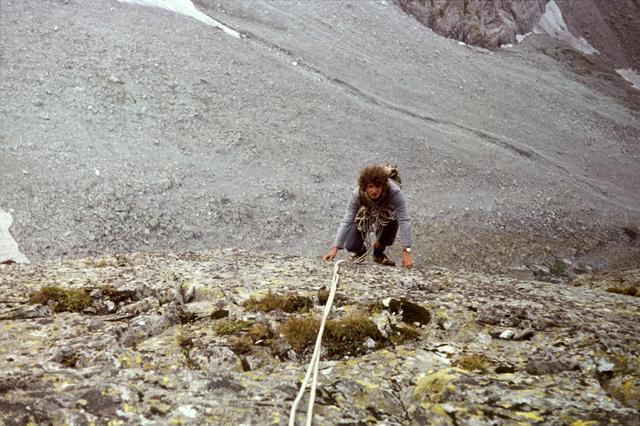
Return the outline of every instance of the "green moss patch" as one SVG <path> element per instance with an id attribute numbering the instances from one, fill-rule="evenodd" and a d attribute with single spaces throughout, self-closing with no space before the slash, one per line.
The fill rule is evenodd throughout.
<path id="1" fill-rule="evenodd" d="M 454 365 L 468 371 L 475 372 L 485 373 L 491 368 L 491 364 L 488 358 L 483 355 L 479 354 L 472 354 L 468 355 L 464 355 L 457 359 Z"/>
<path id="2" fill-rule="evenodd" d="M 216 333 L 220 335 L 232 335 L 236 334 L 240 332 L 247 331 L 251 327 L 252 323 L 248 321 L 238 320 L 221 320 L 216 324 L 215 329 Z"/>
<path id="3" fill-rule="evenodd" d="M 299 354 L 315 343 L 321 322 L 316 317 L 293 317 L 286 321 L 282 326 L 280 330 L 286 340 L 295 352 Z"/>
<path id="4" fill-rule="evenodd" d="M 91 306 L 92 302 L 89 293 L 85 290 L 65 289 L 53 286 L 48 286 L 30 294 L 29 299 L 30 303 L 47 305 L 51 306 L 54 312 L 81 312 L 85 309 Z"/>
<path id="5" fill-rule="evenodd" d="M 284 312 L 291 313 L 297 312 L 300 313 L 308 311 L 313 306 L 313 302 L 310 298 L 290 293 L 282 295 L 278 295 L 270 292 L 267 295 L 259 299 L 251 298 L 242 305 L 247 309 L 253 311 L 269 312 L 276 310 L 280 310 Z"/>
<path id="6" fill-rule="evenodd" d="M 366 338 L 371 338 L 380 346 L 386 341 L 374 323 L 362 314 L 356 314 L 340 319 L 327 321 L 323 338 L 323 346 L 326 350 L 327 356 L 331 359 L 339 359 L 345 356 L 354 356 L 363 354 L 368 350 L 364 345 Z M 315 343 L 321 322 L 316 317 L 295 317 L 290 319 L 281 327 L 281 332 L 296 353 L 303 353 L 312 347 Z"/>

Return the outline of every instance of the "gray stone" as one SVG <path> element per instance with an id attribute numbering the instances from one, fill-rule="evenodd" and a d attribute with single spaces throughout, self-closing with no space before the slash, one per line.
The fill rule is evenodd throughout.
<path id="1" fill-rule="evenodd" d="M 507 340 L 512 339 L 515 335 L 515 331 L 512 329 L 509 329 L 502 331 L 499 336 L 500 339 L 504 339 Z"/>
<path id="2" fill-rule="evenodd" d="M 322 309 L 296 315 L 279 312 L 248 312 L 239 301 L 271 291 L 276 294 L 294 292 L 311 298 L 318 290 L 318 277 L 331 277 L 331 266 L 312 259 L 223 250 L 185 255 L 133 254 L 118 266 L 96 268 L 93 262 L 73 261 L 60 265 L 18 266 L 2 276 L 9 284 L 0 288 L 0 298 L 15 301 L 10 308 L 0 305 L 0 317 L 31 306 L 17 295 L 53 281 L 79 289 L 90 275 L 92 288 L 109 284 L 118 289 L 139 289 L 140 300 L 124 299 L 116 314 L 53 313 L 35 323 L 30 317 L 3 320 L 5 338 L 0 366 L 0 389 L 12 389 L 12 404 L 3 406 L 4 413 L 26 424 L 25 407 L 44 424 L 62 419 L 79 424 L 124 421 L 128 423 L 205 423 L 210 419 L 229 419 L 235 423 L 269 424 L 276 416 L 283 423 L 308 364 L 312 346 L 296 354 L 284 337 L 282 325 L 295 315 L 320 317 Z M 638 365 L 633 349 L 640 341 L 633 312 L 640 307 L 637 297 L 620 304 L 617 296 L 578 287 L 443 270 L 386 268 L 382 280 L 379 268 L 343 267 L 339 292 L 348 290 L 348 297 L 331 311 L 331 319 L 368 311 L 382 299 L 420 301 L 421 306 L 434 312 L 434 320 L 420 326 L 417 337 L 396 345 L 364 339 L 361 354 L 327 361 L 327 339 L 323 347 L 314 424 L 349 423 L 371 418 L 374 423 L 396 424 L 415 423 L 450 424 L 453 414 L 460 424 L 516 424 L 523 421 L 519 412 L 536 413 L 545 423 L 562 424 L 566 418 L 614 419 L 621 424 L 635 424 L 640 420 L 636 408 L 637 373 L 617 373 L 614 361 L 623 352 L 628 366 Z M 216 332 L 219 322 L 242 319 L 266 323 L 275 332 L 272 338 L 243 329 L 226 336 Z M 176 284 L 188 282 L 198 287 L 198 300 L 187 305 L 199 314 L 193 321 L 183 322 L 184 307 L 175 300 Z M 381 328 L 403 317 L 384 310 L 370 317 Z M 616 350 L 593 357 L 594 341 Z M 211 314 L 226 306 L 230 317 L 213 319 Z M 510 340 L 493 339 L 506 331 L 514 332 Z M 235 347 L 236 339 L 245 339 L 246 347 Z M 443 322 L 452 320 L 456 325 L 445 330 Z M 408 279 L 416 284 L 410 288 L 400 284 Z M 47 392 L 47 399 L 40 398 L 38 389 Z M 539 328 L 546 320 L 556 325 Z M 50 387 L 50 383 L 61 383 L 59 390 Z"/>

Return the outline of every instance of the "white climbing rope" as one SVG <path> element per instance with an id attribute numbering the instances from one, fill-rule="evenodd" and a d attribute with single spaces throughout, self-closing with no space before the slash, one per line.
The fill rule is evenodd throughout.
<path id="1" fill-rule="evenodd" d="M 370 230 L 375 228 L 375 241 L 379 241 L 382 234 L 383 228 L 387 224 L 389 223 L 389 220 L 382 220 L 378 217 L 371 219 L 356 217 L 357 226 L 361 233 L 365 250 L 360 256 L 354 254 L 351 260 L 354 263 L 360 263 L 364 261 L 374 248 L 374 244 L 372 243 Z"/>
<path id="2" fill-rule="evenodd" d="M 340 260 L 335 263 L 332 283 L 329 296 L 326 302 L 313 354 L 304 379 L 297 396 L 291 408 L 288 426 L 294 426 L 296 411 L 304 393 L 312 373 L 313 377 L 311 385 L 307 414 L 306 426 L 312 425 L 313 413 L 313 409 L 315 398 L 318 376 L 322 337 L 326 321 L 330 312 L 336 291 L 339 278 L 339 274 L 340 264 L 345 260 Z"/>
<path id="3" fill-rule="evenodd" d="M 299 391 L 290 411 L 289 426 L 295 426 L 295 417 L 298 406 L 313 373 L 313 378 L 311 384 L 309 400 L 306 421 L 306 426 L 311 426 L 313 417 L 313 409 L 317 385 L 322 338 L 325 325 L 331 309 L 337 288 L 339 277 L 340 264 L 345 261 L 340 260 L 335 263 L 330 293 L 325 306 L 313 354 L 308 367 Z M 356 218 L 358 229 L 362 234 L 363 240 L 366 250 L 363 254 L 352 259 L 352 263 L 359 263 L 363 261 L 373 248 L 370 237 L 370 230 L 376 230 L 376 241 L 381 237 L 383 227 L 391 221 L 395 219 L 395 211 L 384 212 L 372 208 L 360 210 Z"/>

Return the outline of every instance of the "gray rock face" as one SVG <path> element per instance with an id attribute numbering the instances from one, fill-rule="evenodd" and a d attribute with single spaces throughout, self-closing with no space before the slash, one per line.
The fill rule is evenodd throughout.
<path id="1" fill-rule="evenodd" d="M 282 325 L 290 318 L 318 316 L 323 307 L 314 305 L 308 313 L 248 312 L 242 302 L 268 294 L 293 293 L 315 299 L 319 288 L 330 284 L 333 266 L 318 260 L 233 250 L 197 253 L 188 252 L 165 255 L 142 254 L 27 265 L 0 265 L 0 422 L 4 424 L 181 424 L 287 424 L 289 410 L 305 372 L 309 352 L 296 353 L 283 337 Z M 370 264 L 342 264 L 338 289 L 340 303 L 332 309 L 331 319 L 346 317 L 356 312 L 368 312 L 373 322 L 391 338 L 394 326 L 415 326 L 416 338 L 399 342 L 362 339 L 360 355 L 332 359 L 322 356 L 313 424 L 326 425 L 353 423 L 475 425 L 616 423 L 626 425 L 639 424 L 640 298 L 598 290 L 594 275 L 585 286 L 564 285 L 437 269 L 407 270 Z M 94 313 L 55 313 L 46 306 L 28 304 L 30 293 L 51 284 L 66 289 L 85 290 L 94 306 L 110 296 L 117 307 L 113 313 L 97 308 Z M 242 325 L 230 334 L 218 331 L 223 323 Z M 188 289 L 192 296 L 187 299 L 176 294 L 176 288 Z M 264 344 L 272 329 L 274 344 Z"/>
<path id="2" fill-rule="evenodd" d="M 547 0 L 464 0 L 460 1 L 442 0 L 396 0 L 401 7 L 437 33 L 447 37 L 459 40 L 468 44 L 489 48 L 495 48 L 505 44 L 516 43 L 516 35 L 521 35 L 531 32 L 534 27 L 544 13 Z"/>

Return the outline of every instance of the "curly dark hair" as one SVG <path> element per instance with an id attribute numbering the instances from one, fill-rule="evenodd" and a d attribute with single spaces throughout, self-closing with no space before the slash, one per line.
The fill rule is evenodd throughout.
<path id="1" fill-rule="evenodd" d="M 367 166 L 361 170 L 358 180 L 358 185 L 361 192 L 365 191 L 368 184 L 372 183 L 377 186 L 382 186 L 383 190 L 382 193 L 385 194 L 388 192 L 389 187 L 388 183 L 388 179 L 389 175 L 387 170 L 384 166 L 378 165 L 371 165 Z"/>

